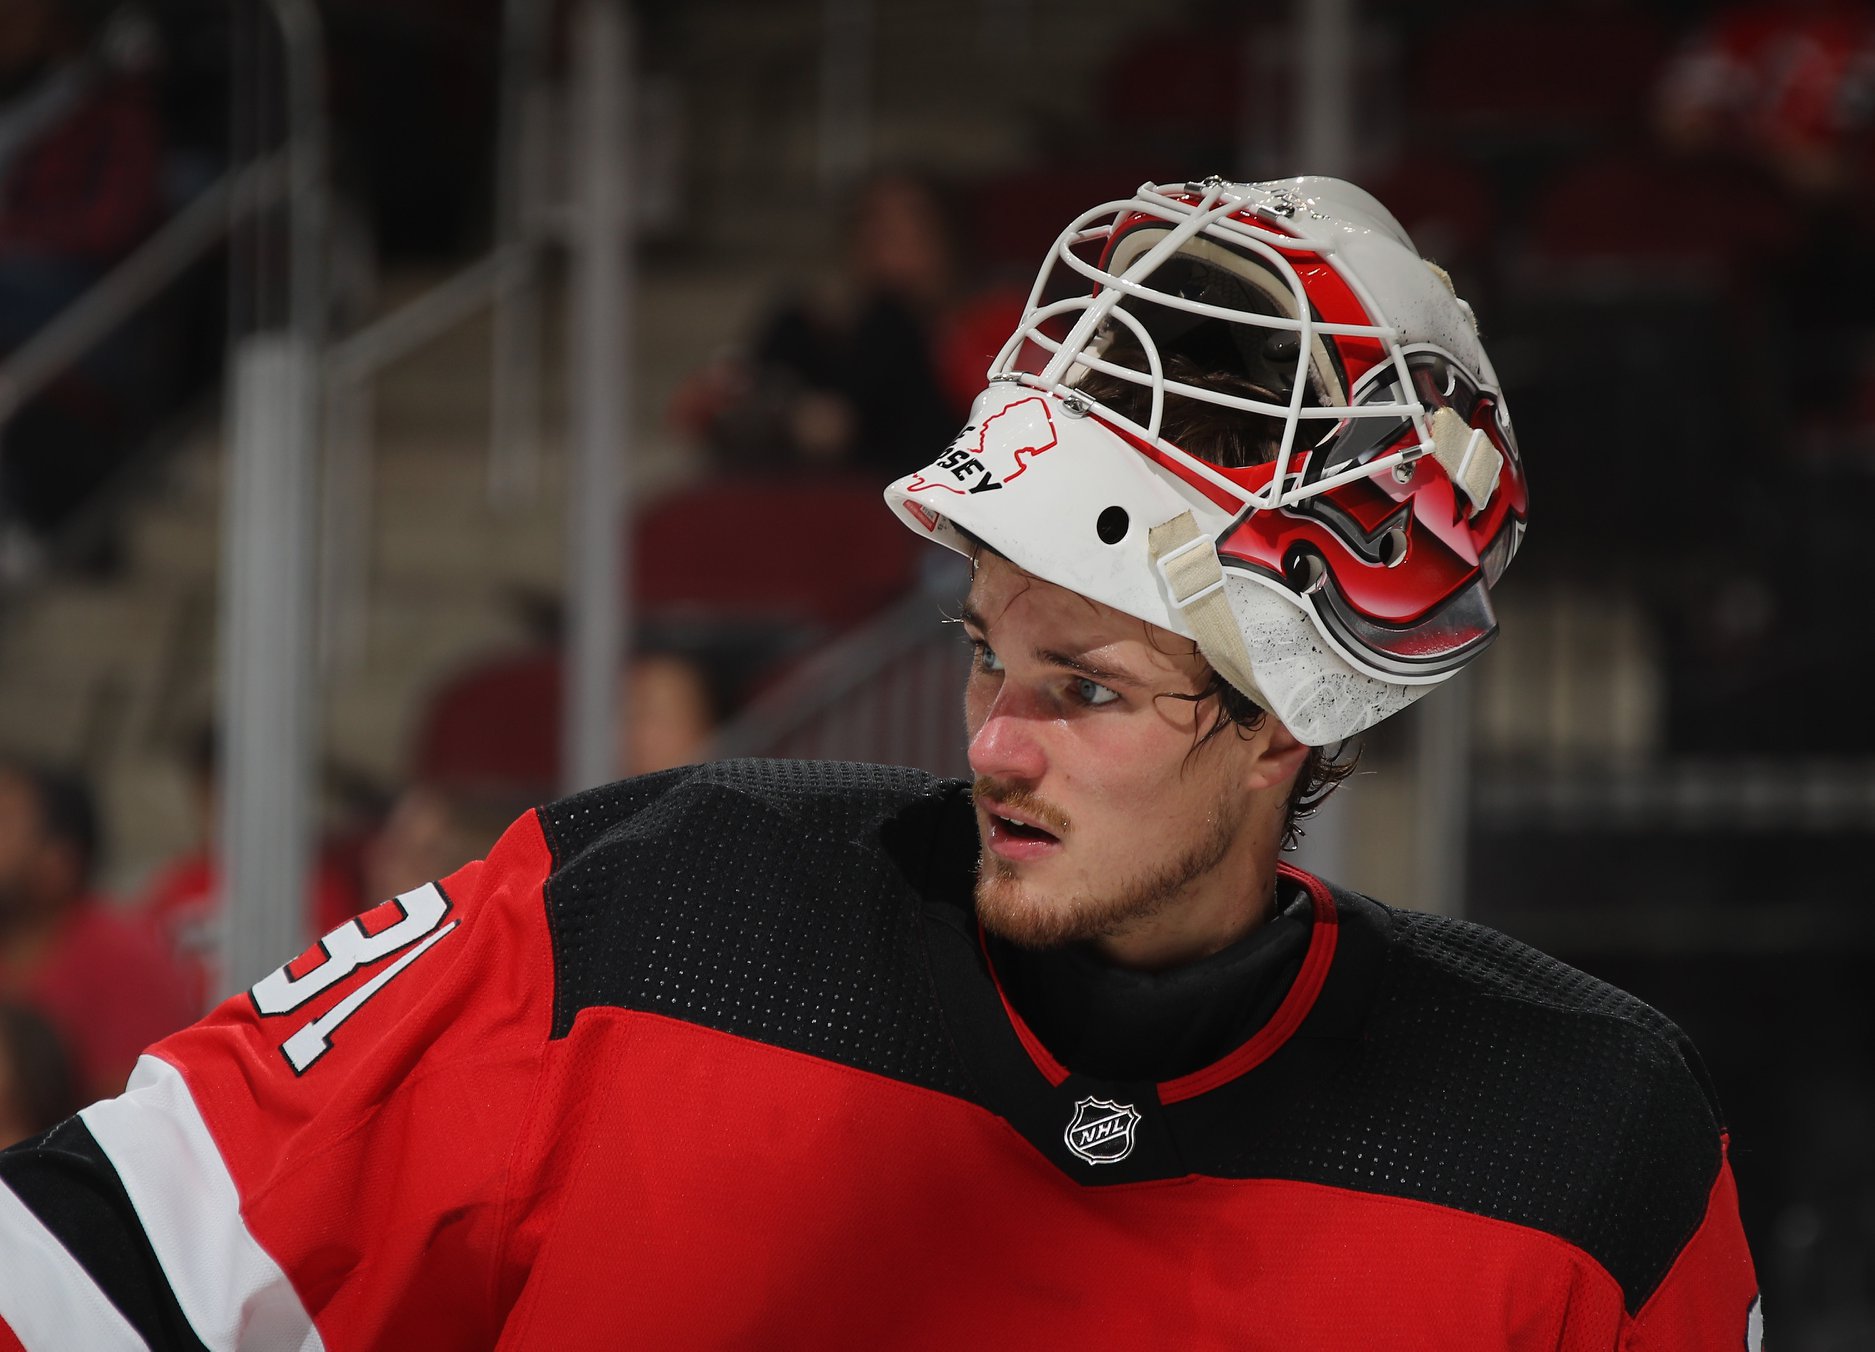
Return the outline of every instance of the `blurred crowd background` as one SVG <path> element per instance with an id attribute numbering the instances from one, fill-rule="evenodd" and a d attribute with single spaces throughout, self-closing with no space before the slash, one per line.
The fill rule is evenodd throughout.
<path id="1" fill-rule="evenodd" d="M 1049 243 L 1074 214 L 1147 181 L 1337 172 L 1374 190 L 1479 310 L 1532 473 L 1534 530 L 1500 592 L 1504 637 L 1475 671 L 1370 738 L 1362 768 L 1304 841 L 1309 860 L 1386 899 L 1481 919 L 1639 993 L 1693 1034 L 1727 1107 L 1745 1216 L 1781 1349 L 1875 1347 L 1875 928 L 1867 879 L 1875 816 L 1868 494 L 1875 481 L 1875 6 L 1843 0 L 1423 0 L 1244 5 L 1198 0 L 647 0 L 626 9 L 624 64 L 600 72 L 625 110 L 627 276 L 619 540 L 622 645 L 604 763 L 622 774 L 728 754 L 840 755 L 961 771 L 960 642 L 936 621 L 959 578 L 883 512 L 882 484 L 927 462 L 960 423 Z M 311 69 L 319 135 L 318 435 L 306 449 L 316 545 L 311 697 L 316 843 L 294 924 L 304 938 L 481 853 L 515 813 L 577 784 L 565 745 L 580 359 L 578 231 L 582 5 L 537 0 L 6 0 L 0 7 L 0 1143 L 31 1133 L 120 1084 L 138 1049 L 225 995 L 219 844 L 227 710 L 218 655 L 228 577 L 230 341 L 285 305 L 297 180 L 260 172 L 295 132 L 293 71 Z"/>

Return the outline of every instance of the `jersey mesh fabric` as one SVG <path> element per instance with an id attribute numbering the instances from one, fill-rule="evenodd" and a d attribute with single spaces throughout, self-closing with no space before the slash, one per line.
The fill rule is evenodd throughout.
<path id="1" fill-rule="evenodd" d="M 558 864 L 546 891 L 557 969 L 554 1034 L 563 1037 L 582 1008 L 602 1006 L 655 1012 L 947 1092 L 962 1092 L 965 1082 L 930 988 L 917 929 L 916 894 L 879 838 L 888 820 L 927 799 L 937 807 L 945 786 L 921 772 L 876 766 L 782 762 L 732 762 L 600 788 L 542 810 L 541 816 Z M 714 838 L 678 852 L 669 842 L 704 822 Z"/>

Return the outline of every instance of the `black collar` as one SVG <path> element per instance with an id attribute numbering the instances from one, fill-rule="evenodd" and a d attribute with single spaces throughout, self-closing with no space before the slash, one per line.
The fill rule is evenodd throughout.
<path id="1" fill-rule="evenodd" d="M 1197 1071 L 1244 1043 L 1267 1022 L 1293 984 L 1309 944 L 1313 904 L 1305 887 L 1286 877 L 1278 884 L 1279 911 L 1272 919 L 1228 947 L 1199 961 L 1161 972 L 1140 972 L 1110 966 L 1082 944 L 1048 951 L 1027 950 L 993 935 L 986 938 L 987 953 L 1009 1003 L 1055 1060 L 1072 1071 L 1099 1079 L 1164 1082 Z"/>

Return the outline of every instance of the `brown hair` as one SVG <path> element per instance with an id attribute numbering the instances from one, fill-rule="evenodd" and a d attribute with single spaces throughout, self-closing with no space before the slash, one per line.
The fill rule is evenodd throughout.
<path id="1" fill-rule="evenodd" d="M 1300 823 L 1314 814 L 1338 786 L 1355 772 L 1361 749 L 1357 742 L 1346 741 L 1328 746 L 1311 746 L 1290 790 L 1281 848 L 1294 851 L 1306 833 Z M 1268 715 L 1266 710 L 1229 683 L 1213 668 L 1205 685 L 1192 695 L 1167 693 L 1165 697 L 1200 703 L 1215 698 L 1216 711 L 1209 727 L 1194 740 L 1193 753 L 1229 727 L 1240 738 L 1254 732 Z"/>
<path id="2" fill-rule="evenodd" d="M 1164 398 L 1159 435 L 1189 454 L 1223 468 L 1241 468 L 1273 461 L 1280 444 L 1284 420 L 1250 411 L 1230 409 L 1168 391 Z M 1149 423 L 1151 404 L 1151 387 L 1101 371 L 1091 370 L 1075 385 L 1078 392 L 1143 427 Z M 1278 395 L 1238 373 L 1209 370 L 1184 354 L 1173 353 L 1163 363 L 1166 380 L 1263 402 L 1281 402 Z M 1122 349 L 1117 344 L 1104 357 L 1117 365 L 1132 367 L 1142 360 L 1136 346 Z"/>

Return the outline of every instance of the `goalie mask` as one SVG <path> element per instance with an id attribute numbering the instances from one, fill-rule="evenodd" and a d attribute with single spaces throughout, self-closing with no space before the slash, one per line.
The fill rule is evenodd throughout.
<path id="1" fill-rule="evenodd" d="M 1507 411 L 1469 309 L 1375 198 L 1339 179 L 1300 178 L 1272 183 L 1153 185 L 1084 213 L 1057 239 L 963 432 L 933 464 L 889 487 L 886 500 L 908 526 L 966 554 L 974 536 L 1028 572 L 1191 639 L 1225 679 L 1280 719 L 1302 742 L 1320 746 L 1355 735 L 1450 677 L 1491 642 L 1497 628 L 1488 593 L 1515 551 L 1526 517 L 1526 486 Z"/>

